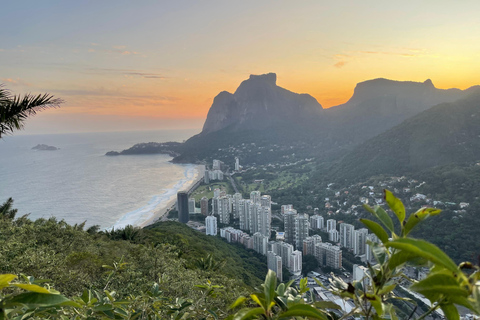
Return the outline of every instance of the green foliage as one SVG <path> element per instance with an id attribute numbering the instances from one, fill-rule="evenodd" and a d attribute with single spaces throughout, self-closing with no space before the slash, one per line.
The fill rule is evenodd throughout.
<path id="1" fill-rule="evenodd" d="M 34 115 L 41 110 L 52 107 L 57 107 L 64 101 L 47 94 L 33 95 L 27 94 L 22 97 L 13 95 L 7 90 L 3 88 L 3 85 L 0 85 L 0 138 L 4 135 L 23 128 L 25 120 L 29 117 Z"/>

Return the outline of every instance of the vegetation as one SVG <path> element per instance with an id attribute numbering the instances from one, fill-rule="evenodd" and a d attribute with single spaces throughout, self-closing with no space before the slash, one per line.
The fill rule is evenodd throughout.
<path id="1" fill-rule="evenodd" d="M 394 215 L 394 219 L 381 207 L 365 207 L 377 220 L 362 219 L 362 223 L 380 238 L 381 243 L 369 243 L 378 262 L 375 266 L 368 265 L 368 271 L 360 282 L 347 283 L 332 275 L 330 291 L 344 300 L 352 301 L 354 308 L 346 312 L 337 304 L 327 301 L 316 301 L 315 295 L 308 289 L 306 279 L 302 279 L 297 288 L 292 287 L 292 282 L 277 285 L 275 273 L 268 271 L 264 284 L 247 298 L 245 285 L 224 273 L 229 261 L 218 256 L 214 252 L 203 256 L 196 250 L 207 244 L 206 251 L 224 241 L 208 245 L 206 236 L 194 239 L 194 231 L 185 232 L 179 224 L 172 223 L 160 224 L 144 230 L 146 239 L 157 241 L 134 244 L 136 238 L 128 240 L 111 240 L 112 233 L 85 232 L 82 225 L 71 226 L 53 219 L 32 222 L 25 217 L 15 219 L 5 216 L 0 226 L 2 262 L 0 266 L 0 319 L 48 318 L 53 319 L 279 319 L 316 319 L 329 320 L 359 315 L 368 319 L 395 319 L 412 316 L 418 308 L 416 300 L 398 296 L 399 279 L 406 278 L 402 271 L 404 265 L 430 266 L 430 272 L 426 278 L 411 285 L 409 289 L 423 295 L 432 302 L 432 306 L 418 318 L 422 319 L 440 308 L 449 320 L 459 320 L 457 305 L 464 306 L 476 314 L 480 314 L 480 267 L 467 262 L 457 265 L 434 244 L 408 236 L 418 224 L 440 213 L 439 209 L 423 208 L 407 217 L 403 203 L 386 190 L 385 198 Z M 21 274 L 35 274 L 52 280 L 42 280 L 32 277 L 13 275 L 12 271 Z M 235 297 L 240 297 L 228 307 Z"/>
<path id="2" fill-rule="evenodd" d="M 16 130 L 22 129 L 25 121 L 27 117 L 34 115 L 39 111 L 47 108 L 58 107 L 63 101 L 48 94 L 33 95 L 27 94 L 23 96 L 19 96 L 13 95 L 0 84 L 0 138 L 6 134 L 10 134 Z"/>

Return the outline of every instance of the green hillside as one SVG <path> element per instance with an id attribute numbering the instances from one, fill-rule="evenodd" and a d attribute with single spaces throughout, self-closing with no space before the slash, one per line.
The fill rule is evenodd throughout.
<path id="1" fill-rule="evenodd" d="M 380 174 L 387 174 L 400 175 L 442 165 L 452 164 L 465 164 L 480 160 L 480 94 L 477 93 L 466 99 L 457 101 L 453 103 L 440 104 L 405 121 L 401 124 L 390 130 L 369 140 L 362 144 L 332 167 L 330 171 L 330 177 L 337 179 L 358 179 Z"/>

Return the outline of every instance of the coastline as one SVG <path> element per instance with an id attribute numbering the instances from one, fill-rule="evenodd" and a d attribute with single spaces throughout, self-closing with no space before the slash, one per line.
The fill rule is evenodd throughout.
<path id="1" fill-rule="evenodd" d="M 183 190 L 189 191 L 191 192 L 194 187 L 199 181 L 203 179 L 205 171 L 205 165 L 196 165 L 194 168 L 194 174 L 193 178 L 186 182 L 182 184 L 180 188 L 175 188 L 175 193 L 165 204 L 162 208 L 155 210 L 152 215 L 148 219 L 141 223 L 137 225 L 142 228 L 153 224 L 157 222 L 162 220 L 162 218 L 166 217 L 169 211 L 173 209 L 176 203 L 176 192 Z"/>

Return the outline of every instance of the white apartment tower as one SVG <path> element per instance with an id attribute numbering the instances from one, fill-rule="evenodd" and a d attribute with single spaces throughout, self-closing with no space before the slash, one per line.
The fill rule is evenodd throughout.
<path id="1" fill-rule="evenodd" d="M 312 215 L 310 218 L 310 224 L 312 229 L 318 229 L 322 230 L 325 228 L 324 225 L 324 219 L 322 216 L 318 215 Z"/>
<path id="2" fill-rule="evenodd" d="M 282 270 L 282 258 L 271 251 L 268 251 L 267 256 L 267 262 L 268 268 L 276 273 L 277 277 L 280 281 L 283 281 Z"/>
<path id="3" fill-rule="evenodd" d="M 339 242 L 339 232 L 335 229 L 333 229 L 328 232 L 329 237 L 329 241 L 336 242 L 336 243 Z"/>
<path id="4" fill-rule="evenodd" d="M 295 227 L 295 245 L 297 250 L 303 250 L 303 240 L 305 240 L 309 235 L 309 226 L 308 215 L 306 214 L 298 214 L 294 221 Z"/>
<path id="5" fill-rule="evenodd" d="M 240 171 L 240 169 L 239 158 L 237 157 L 235 157 L 235 171 L 238 171 L 236 172 Z"/>
<path id="6" fill-rule="evenodd" d="M 243 198 L 241 193 L 235 193 L 233 196 L 233 211 L 232 209 L 233 214 L 233 218 L 235 219 L 239 219 L 239 203 Z"/>
<path id="7" fill-rule="evenodd" d="M 326 225 L 327 230 L 325 231 L 330 232 L 332 230 L 336 230 L 336 220 L 334 219 L 328 219 L 327 222 L 327 227 Z"/>
<path id="8" fill-rule="evenodd" d="M 253 235 L 253 249 L 257 252 L 261 254 L 266 255 L 268 247 L 268 238 L 262 235 L 262 234 L 258 232 Z"/>
<path id="9" fill-rule="evenodd" d="M 341 223 L 339 227 L 340 231 L 339 230 L 340 236 L 340 245 L 347 248 L 352 249 L 353 247 L 353 240 L 354 226 L 350 224 L 345 223 Z"/>
<path id="10" fill-rule="evenodd" d="M 252 191 L 250 194 L 250 199 L 252 202 L 253 203 L 260 203 L 261 196 L 261 192 L 259 191 Z"/>
<path id="11" fill-rule="evenodd" d="M 213 216 L 207 216 L 205 220 L 206 230 L 206 235 L 210 235 L 215 236 L 217 235 L 217 218 Z"/>
<path id="12" fill-rule="evenodd" d="M 213 162 L 213 164 L 212 169 L 215 170 L 220 170 L 221 168 L 221 161 L 219 160 L 214 159 Z"/>
<path id="13" fill-rule="evenodd" d="M 364 228 L 357 230 L 354 231 L 353 238 L 353 251 L 354 255 L 364 255 L 366 251 L 366 242 L 368 234 L 368 229 Z"/>
<path id="14" fill-rule="evenodd" d="M 303 255 L 314 255 L 315 253 L 315 245 L 323 242 L 321 236 L 317 235 L 313 235 L 313 236 L 308 237 L 304 240 L 303 241 Z"/>
<path id="15" fill-rule="evenodd" d="M 293 251 L 290 257 L 289 270 L 293 275 L 294 276 L 300 276 L 302 271 L 302 252 L 297 250 Z"/>

